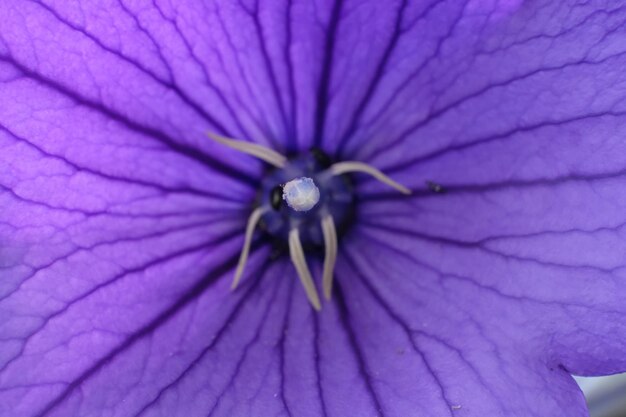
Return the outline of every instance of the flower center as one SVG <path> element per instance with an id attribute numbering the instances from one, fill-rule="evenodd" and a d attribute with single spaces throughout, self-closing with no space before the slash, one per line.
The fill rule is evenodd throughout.
<path id="1" fill-rule="evenodd" d="M 268 206 L 273 209 L 264 212 L 260 220 L 260 228 L 281 241 L 287 242 L 290 230 L 298 227 L 301 241 L 305 249 L 318 249 L 324 245 L 323 233 L 320 226 L 323 218 L 328 215 L 332 216 L 340 235 L 345 232 L 354 216 L 354 198 L 352 180 L 346 175 L 333 176 L 326 173 L 332 162 L 324 152 L 314 148 L 310 152 L 287 161 L 284 167 L 274 169 L 263 179 L 256 207 Z"/>
<path id="2" fill-rule="evenodd" d="M 346 174 L 354 172 L 366 173 L 405 194 L 412 193 L 409 189 L 394 181 L 372 166 L 356 161 L 346 161 L 333 163 L 327 155 L 318 149 L 313 149 L 307 154 L 290 160 L 270 148 L 209 133 L 208 136 L 217 142 L 246 154 L 254 156 L 276 167 L 263 180 L 259 197 L 247 223 L 244 244 L 231 288 L 235 290 L 242 275 L 248 257 L 253 234 L 257 224 L 280 242 L 288 242 L 290 257 L 311 305 L 317 310 L 322 309 L 316 286 L 307 264 L 303 249 L 318 246 L 324 246 L 324 260 L 322 282 L 324 296 L 330 301 L 332 291 L 333 275 L 338 250 L 337 223 L 340 232 L 346 228 L 353 217 L 354 199 L 353 188 L 349 178 Z"/>
<path id="3" fill-rule="evenodd" d="M 305 177 L 301 177 L 287 182 L 283 187 L 283 199 L 287 202 L 288 206 L 297 211 L 310 211 L 318 202 L 320 197 L 320 193 L 315 183 L 311 178 Z"/>

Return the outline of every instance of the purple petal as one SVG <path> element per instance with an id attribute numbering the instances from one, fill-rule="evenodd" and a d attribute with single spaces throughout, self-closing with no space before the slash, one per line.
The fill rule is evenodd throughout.
<path id="1" fill-rule="evenodd" d="M 624 182 L 624 103 L 623 74 L 615 69 L 625 65 L 626 55 L 621 29 L 626 13 L 621 7 L 613 10 L 582 6 L 573 13 L 568 6 L 553 4 L 539 12 L 524 6 L 504 26 L 497 23 L 485 29 L 481 39 L 468 38 L 465 47 L 454 47 L 459 65 L 446 64 L 458 72 L 444 92 L 427 100 L 431 108 L 389 143 L 371 160 L 417 188 L 429 179 L 441 184 L 449 191 L 443 196 L 420 191 L 413 202 L 383 205 L 380 194 L 371 197 L 379 206 L 365 204 L 367 221 L 380 225 L 389 232 L 404 235 L 414 246 L 408 252 L 440 273 L 450 291 L 461 294 L 492 294 L 533 308 L 521 311 L 514 326 L 544 338 L 538 349 L 572 373 L 595 375 L 623 371 L 626 367 L 625 343 L 623 266 Z M 524 326 L 517 320 L 527 320 L 533 326 Z M 454 36 L 445 41 L 454 43 Z"/>
<path id="2" fill-rule="evenodd" d="M 0 413 L 19 416 L 250 415 L 342 416 L 347 415 L 586 415 L 584 400 L 568 373 L 603 374 L 626 369 L 622 266 L 623 182 L 623 73 L 623 10 L 593 5 L 506 1 L 369 2 L 340 0 L 333 3 L 175 2 L 177 6 L 116 1 L 105 4 L 7 1 L 0 6 L 0 208 Z M 227 289 L 242 239 L 241 233 L 261 167 L 205 139 L 206 129 L 266 144 L 281 151 L 303 149 L 317 143 L 343 157 L 368 161 L 418 190 L 429 180 L 443 184 L 446 194 L 419 193 L 409 200 L 381 192 L 378 184 L 362 182 L 358 226 L 341 242 L 335 298 L 320 314 L 313 313 L 286 260 L 267 265 L 268 250 L 255 248 L 244 287 L 232 295 Z"/>

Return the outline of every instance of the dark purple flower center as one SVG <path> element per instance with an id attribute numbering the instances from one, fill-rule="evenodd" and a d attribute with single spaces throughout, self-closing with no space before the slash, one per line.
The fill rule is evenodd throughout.
<path id="1" fill-rule="evenodd" d="M 284 168 L 275 168 L 269 171 L 261 182 L 261 186 L 255 206 L 271 206 L 273 210 L 265 211 L 258 226 L 274 240 L 277 247 L 285 247 L 288 239 L 289 231 L 295 227 L 299 229 L 303 246 L 308 249 L 324 247 L 324 240 L 320 224 L 323 217 L 328 214 L 332 216 L 336 224 L 338 236 L 341 237 L 349 228 L 354 218 L 355 206 L 356 201 L 352 181 L 348 175 L 329 175 L 327 170 L 334 162 L 326 153 L 314 147 L 307 153 L 290 158 Z M 320 200 L 310 211 L 295 211 L 287 205 L 282 196 L 283 190 L 282 185 L 296 178 L 302 177 L 312 178 L 320 192 Z"/>

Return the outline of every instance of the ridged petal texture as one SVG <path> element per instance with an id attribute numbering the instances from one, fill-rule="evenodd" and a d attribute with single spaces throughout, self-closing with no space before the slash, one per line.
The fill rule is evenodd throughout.
<path id="1" fill-rule="evenodd" d="M 68 0 L 48 1 L 2 0 L 0 7 L 0 415 L 16 417 L 382 416 L 387 417 L 586 416 L 584 400 L 569 373 L 595 375 L 626 371 L 626 72 L 626 7 L 620 1 L 480 0 L 238 0 L 218 1 Z M 228 290 L 264 165 L 207 139 L 207 131 L 268 146 L 282 153 L 304 151 L 316 144 L 339 160 L 362 160 L 413 189 L 413 196 L 398 195 L 377 182 L 357 176 L 358 212 L 354 227 L 340 240 L 333 299 L 317 314 L 310 306 L 287 258 L 270 261 L 270 248 L 259 234 L 240 287 L 233 294 Z M 313 275 L 321 277 L 322 259 L 309 256 Z M 428 191 L 427 180 L 442 185 L 444 193 Z"/>

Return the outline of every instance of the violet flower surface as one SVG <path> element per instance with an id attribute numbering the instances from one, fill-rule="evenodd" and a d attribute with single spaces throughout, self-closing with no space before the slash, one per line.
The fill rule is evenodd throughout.
<path id="1" fill-rule="evenodd" d="M 626 218 L 626 6 L 620 1 L 481 0 L 417 1 L 331 0 L 145 1 L 136 0 L 70 1 L 3 0 L 0 4 L 0 416 L 190 416 L 587 416 L 584 399 L 570 374 L 601 375 L 626 370 L 625 226 Z M 373 165 L 414 190 L 411 196 L 398 195 L 376 181 L 356 176 L 356 216 L 340 241 L 333 298 L 317 313 L 310 306 L 287 256 L 273 258 L 266 234 L 258 233 L 240 288 L 231 293 L 229 286 L 243 240 L 243 230 L 267 166 L 208 140 L 207 130 L 256 143 L 293 156 L 317 146 L 337 160 L 357 160 Z M 321 258 L 312 252 L 308 258 L 314 277 L 320 277 Z"/>

